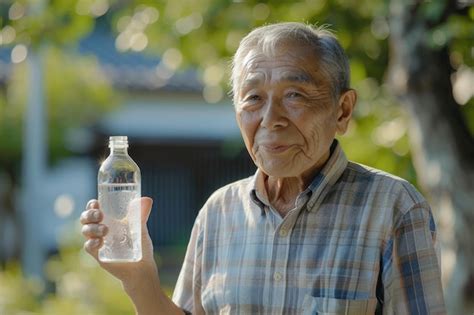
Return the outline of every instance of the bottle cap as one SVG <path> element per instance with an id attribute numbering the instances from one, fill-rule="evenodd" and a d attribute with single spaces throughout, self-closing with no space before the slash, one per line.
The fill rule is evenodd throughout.
<path id="1" fill-rule="evenodd" d="M 110 136 L 109 139 L 109 148 L 115 147 L 116 148 L 121 148 L 119 147 L 127 148 L 128 146 L 128 137 L 126 136 Z"/>

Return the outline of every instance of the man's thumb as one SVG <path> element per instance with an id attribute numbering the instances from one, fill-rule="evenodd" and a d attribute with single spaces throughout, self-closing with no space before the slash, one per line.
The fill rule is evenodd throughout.
<path id="1" fill-rule="evenodd" d="M 148 197 L 142 197 L 141 200 L 141 215 L 142 225 L 144 225 L 146 226 L 147 221 L 151 212 L 153 201 L 154 200 Z"/>

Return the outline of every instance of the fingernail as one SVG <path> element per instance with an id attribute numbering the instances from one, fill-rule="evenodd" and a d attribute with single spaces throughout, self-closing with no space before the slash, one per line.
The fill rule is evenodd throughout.
<path id="1" fill-rule="evenodd" d="M 94 208 L 92 206 L 95 202 L 95 200 L 89 200 L 87 204 L 86 203 L 86 208 L 89 209 L 90 208 Z"/>

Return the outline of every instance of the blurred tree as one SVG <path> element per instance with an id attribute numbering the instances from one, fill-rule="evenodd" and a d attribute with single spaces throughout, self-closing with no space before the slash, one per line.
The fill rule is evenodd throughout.
<path id="1" fill-rule="evenodd" d="M 360 99 L 348 137 L 342 139 L 350 157 L 362 162 L 393 172 L 415 182 L 415 175 L 410 159 L 409 146 L 413 157 L 418 183 L 427 194 L 440 220 L 441 239 L 444 246 L 443 256 L 446 266 L 446 281 L 449 285 L 446 294 L 449 310 L 455 314 L 473 313 L 474 296 L 474 252 L 471 240 L 474 236 L 468 228 L 474 221 L 472 186 L 474 188 L 474 143 L 472 133 L 474 123 L 472 70 L 473 64 L 474 10 L 466 0 L 357 1 L 339 0 L 274 1 L 184 0 L 180 1 L 136 1 L 136 6 L 125 3 L 116 7 L 116 14 L 112 24 L 118 35 L 117 42 L 123 50 L 133 49 L 133 39 L 139 34 L 147 39 L 148 49 L 176 56 L 183 65 L 192 64 L 199 66 L 204 87 L 204 94 L 213 92 L 216 99 L 225 96 L 221 88 L 230 57 L 237 47 L 241 38 L 253 27 L 277 21 L 299 21 L 334 25 L 338 37 L 350 56 L 354 87 L 359 91 Z M 142 23 L 147 9 L 159 14 L 158 22 L 152 27 Z M 402 112 L 395 95 L 408 111 L 409 115 Z M 462 88 L 453 91 L 453 82 Z"/>
<path id="2" fill-rule="evenodd" d="M 24 118 L 28 92 L 32 87 L 28 77 L 29 69 L 26 61 L 29 54 L 41 47 L 41 61 L 44 72 L 44 81 L 46 112 L 49 161 L 53 162 L 70 154 L 75 149 L 66 145 L 74 128 L 90 126 L 115 105 L 118 99 L 106 77 L 101 72 L 98 62 L 93 58 L 77 55 L 74 51 L 74 43 L 93 29 L 97 15 L 102 12 L 77 14 L 75 6 L 71 6 L 68 1 L 51 1 L 35 14 L 29 14 L 36 2 L 20 1 L 0 2 L 0 47 L 6 51 L 10 51 L 11 63 L 2 65 L 5 83 L 0 90 L 0 185 L 4 186 L 0 191 L 0 223 L 4 224 L 8 218 L 15 218 L 17 227 L 21 227 L 15 206 L 14 197 L 20 181 L 20 169 L 24 139 Z M 4 257 L 0 255 L 0 261 L 10 257 Z M 18 249 L 14 252 L 18 256 Z"/>
<path id="3" fill-rule="evenodd" d="M 394 91 L 411 114 L 410 138 L 414 161 L 421 186 L 429 193 L 432 206 L 439 211 L 441 222 L 441 236 L 445 244 L 445 263 L 455 270 L 446 291 L 448 307 L 452 314 L 469 314 L 474 312 L 474 253 L 472 241 L 474 234 L 471 225 L 474 221 L 474 212 L 472 208 L 474 201 L 473 189 L 474 185 L 474 140 L 460 106 L 455 101 L 451 79 L 455 71 L 453 65 L 459 68 L 463 62 L 472 67 L 472 45 L 474 38 L 474 8 L 469 8 L 456 1 L 420 2 L 410 5 L 401 1 L 393 1 L 390 10 L 390 28 L 391 64 L 389 70 L 391 85 Z M 470 79 L 470 84 L 466 87 L 468 94 L 474 85 L 474 80 Z M 457 50 L 455 46 L 460 46 L 465 49 Z"/>

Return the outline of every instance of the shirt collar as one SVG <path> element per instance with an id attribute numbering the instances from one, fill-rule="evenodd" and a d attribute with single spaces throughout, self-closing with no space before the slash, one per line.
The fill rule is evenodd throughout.
<path id="1" fill-rule="evenodd" d="M 342 174 L 348 163 L 347 159 L 337 139 L 335 139 L 330 147 L 331 153 L 329 158 L 322 169 L 316 174 L 307 189 L 302 192 L 297 198 L 297 199 L 307 195 L 307 210 L 311 211 L 316 208 L 315 206 L 318 201 L 321 202 L 323 198 L 326 194 L 330 187 L 332 187 Z M 264 173 L 258 168 L 253 178 L 253 184 L 250 192 L 251 200 L 261 208 L 263 215 L 265 205 L 269 206 L 268 197 L 266 191 L 264 182 L 266 177 Z"/>

